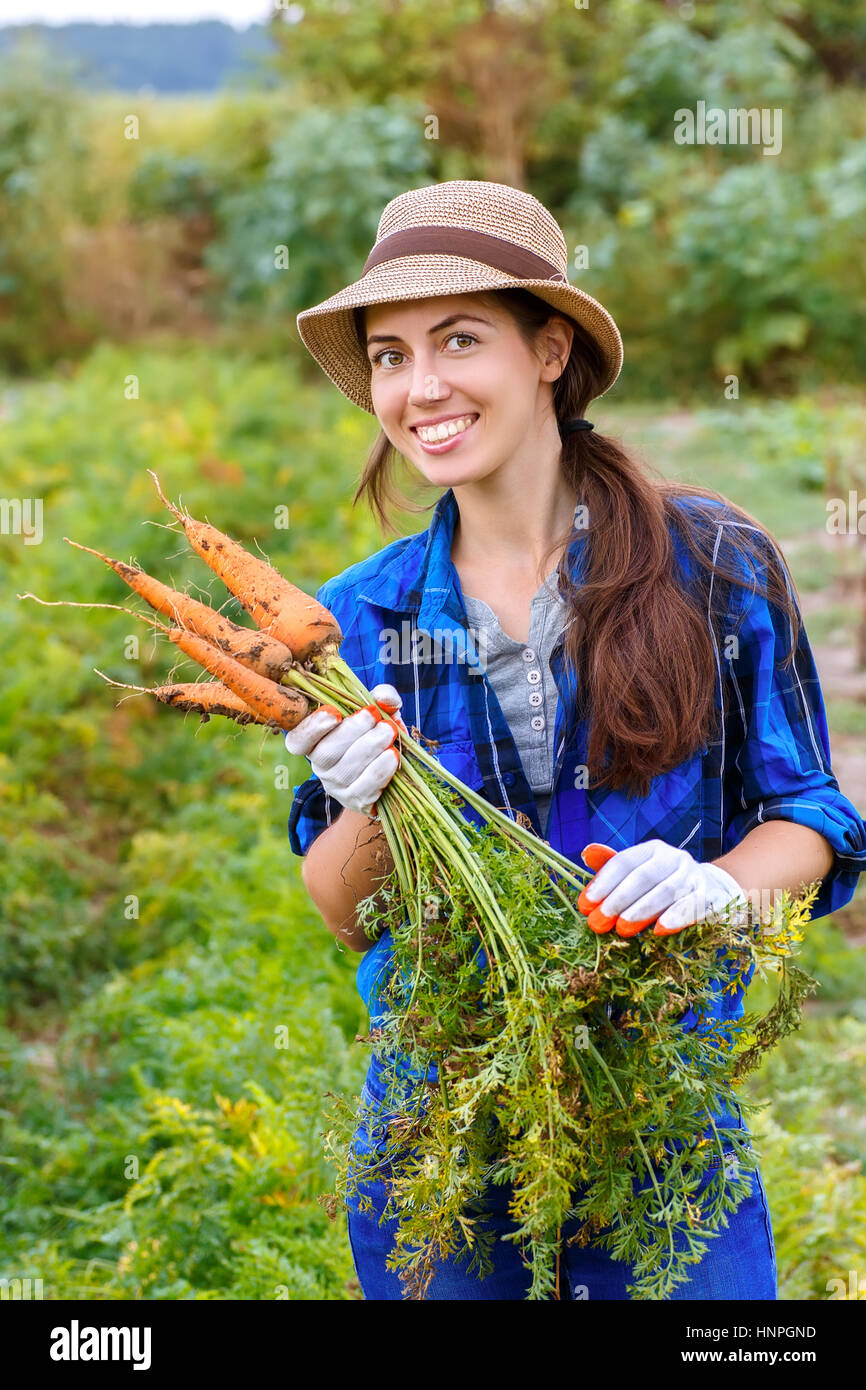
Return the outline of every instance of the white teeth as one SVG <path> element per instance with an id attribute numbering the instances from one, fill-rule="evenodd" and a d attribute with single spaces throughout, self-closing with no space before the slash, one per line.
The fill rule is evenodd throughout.
<path id="1" fill-rule="evenodd" d="M 424 442 L 437 442 L 464 432 L 474 421 L 474 417 L 462 417 L 458 419 L 441 423 L 435 426 L 425 427 L 419 427 L 416 432 Z"/>

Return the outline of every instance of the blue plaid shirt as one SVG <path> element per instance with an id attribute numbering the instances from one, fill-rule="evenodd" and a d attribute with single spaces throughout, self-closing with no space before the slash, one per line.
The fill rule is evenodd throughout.
<path id="1" fill-rule="evenodd" d="M 586 721 L 564 719 L 564 710 L 578 707 L 572 673 L 564 661 L 560 636 L 549 661 L 559 694 L 554 733 L 554 788 L 546 827 L 542 827 L 513 737 L 470 638 L 459 578 L 449 556 L 458 507 L 451 488 L 439 499 L 427 530 L 395 541 L 323 584 L 316 596 L 336 617 L 344 634 L 340 653 L 368 689 L 387 681 L 402 694 L 404 720 L 438 743 L 436 755 L 444 766 L 507 813 L 524 812 L 553 847 L 577 863 L 585 844 L 596 840 L 619 850 L 655 837 L 689 852 L 699 862 L 713 861 L 736 846 L 754 826 L 771 819 L 789 820 L 819 830 L 836 853 L 811 912 L 816 919 L 847 905 L 866 866 L 866 826 L 852 803 L 842 794 L 831 768 L 826 713 L 813 657 L 802 626 L 793 666 L 780 667 L 792 638 L 788 619 L 761 594 L 726 581 L 728 619 L 723 632 L 737 635 L 737 656 L 721 652 L 711 623 L 717 666 L 716 700 L 719 710 L 725 682 L 727 711 L 718 740 L 698 750 L 678 767 L 654 778 L 646 798 L 634 797 L 626 789 L 586 788 Z M 301 856 L 340 811 L 313 775 L 295 789 L 288 827 L 291 850 Z M 391 960 L 390 933 L 386 932 L 360 962 L 357 984 L 374 1021 L 379 1007 L 375 987 Z M 736 560 L 736 528 L 746 525 L 719 502 L 717 546 L 731 540 L 729 555 Z M 683 584 L 694 578 L 693 563 L 674 526 L 670 529 Z M 720 996 L 716 1018 L 743 1016 L 741 991 Z M 569 551 L 570 573 L 579 584 L 585 532 L 577 530 Z M 480 824 L 478 815 L 466 806 L 465 817 Z"/>

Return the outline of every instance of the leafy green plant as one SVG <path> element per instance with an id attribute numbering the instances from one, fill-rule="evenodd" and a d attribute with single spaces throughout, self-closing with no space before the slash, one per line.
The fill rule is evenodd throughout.
<path id="1" fill-rule="evenodd" d="M 184 216 L 211 211 L 217 194 L 217 184 L 207 164 L 201 159 L 189 156 L 177 156 L 165 150 L 156 150 L 148 153 L 137 166 L 129 186 L 130 213 L 136 218 L 144 218 L 164 214 Z"/>
<path id="2" fill-rule="evenodd" d="M 684 945 L 652 936 L 629 942 L 590 933 L 573 897 L 580 881 L 545 844 L 528 842 L 524 854 L 482 800 L 446 773 L 452 791 L 437 794 L 453 811 L 463 798 L 488 819 L 483 828 L 467 825 L 465 837 L 419 793 L 410 825 L 402 823 L 395 806 L 407 804 L 405 790 L 394 790 L 406 760 L 379 802 L 396 866 L 384 890 L 362 903 L 358 916 L 372 935 L 385 924 L 391 928 L 395 965 L 382 992 L 386 1011 L 373 1040 L 386 1080 L 386 1143 L 357 1152 L 349 1106 L 337 1104 L 328 1144 L 338 1164 L 337 1195 L 369 1210 L 365 1181 L 377 1174 L 388 1183 L 385 1217 L 398 1217 L 397 1250 L 388 1257 L 410 1296 L 423 1298 L 439 1259 L 456 1254 L 481 1276 L 490 1270 L 490 1234 L 480 1229 L 486 1187 L 510 1184 L 509 1209 L 532 1276 L 529 1298 L 549 1298 L 558 1288 L 557 1250 L 564 1223 L 578 1218 L 583 1238 L 634 1264 L 633 1296 L 661 1298 L 686 1279 L 719 1224 L 748 1192 L 754 1158 L 738 1125 L 716 1124 L 712 1114 L 736 1101 L 734 1088 L 776 1043 L 799 1025 L 802 1002 L 815 984 L 790 958 L 819 886 L 792 902 L 788 894 L 771 927 L 756 931 L 731 915 L 691 929 Z M 779 994 L 770 1011 L 712 1028 L 679 1026 L 690 1009 L 699 1021 L 723 976 L 732 991 L 753 965 L 780 970 Z M 697 1207 L 689 1200 L 714 1159 L 721 1163 Z M 725 1171 L 725 1143 L 741 1162 L 735 1177 Z"/>
<path id="3" fill-rule="evenodd" d="M 69 342 L 71 327 L 58 312 L 64 285 L 63 257 L 57 253 L 63 233 L 81 207 L 86 154 L 84 101 L 71 84 L 71 66 L 31 39 L 23 39 L 12 49 L 0 54 L 0 359 L 15 370 L 37 370 L 51 360 L 59 342 Z"/>
<path id="4" fill-rule="evenodd" d="M 252 183 L 226 190 L 215 207 L 222 234 L 207 248 L 205 263 L 224 282 L 226 303 L 278 316 L 296 312 L 328 296 L 349 280 L 357 278 L 374 237 L 383 205 L 406 188 L 425 182 L 430 171 L 429 147 L 423 139 L 423 111 L 395 98 L 385 105 L 329 110 L 314 105 L 294 115 L 273 138 L 267 166 Z M 278 264 L 276 249 L 288 247 L 288 267 Z"/>

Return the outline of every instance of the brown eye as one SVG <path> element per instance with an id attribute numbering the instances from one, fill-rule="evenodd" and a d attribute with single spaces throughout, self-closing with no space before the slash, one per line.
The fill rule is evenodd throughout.
<path id="1" fill-rule="evenodd" d="M 450 335 L 446 341 L 450 341 L 453 338 L 461 338 L 468 341 L 470 343 L 478 341 L 472 333 L 465 332 L 461 333 L 457 332 Z"/>
<path id="2" fill-rule="evenodd" d="M 384 349 L 375 355 L 372 360 L 373 365 L 378 365 L 384 357 L 395 353 L 398 355 L 402 356 L 398 349 Z"/>

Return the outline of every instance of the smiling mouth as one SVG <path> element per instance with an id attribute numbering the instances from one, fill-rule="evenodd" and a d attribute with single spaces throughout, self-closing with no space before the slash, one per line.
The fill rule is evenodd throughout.
<path id="1" fill-rule="evenodd" d="M 412 427 L 413 430 L 424 443 L 433 444 L 440 443 L 455 437 L 465 432 L 479 418 L 477 413 L 471 413 L 437 425 Z"/>

